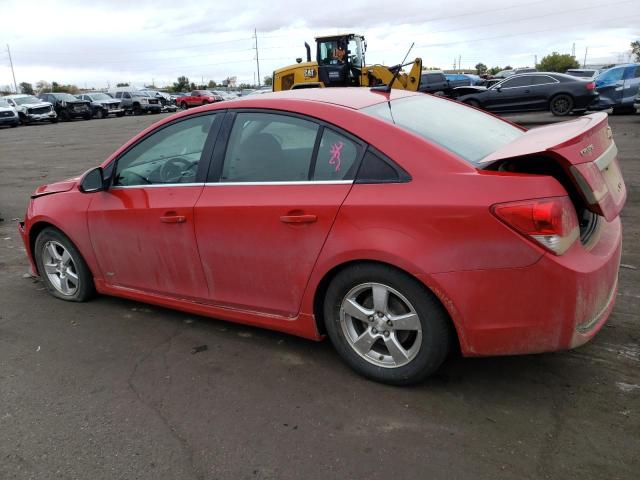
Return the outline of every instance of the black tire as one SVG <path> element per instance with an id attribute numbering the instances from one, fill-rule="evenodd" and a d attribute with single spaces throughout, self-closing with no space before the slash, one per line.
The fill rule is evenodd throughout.
<path id="1" fill-rule="evenodd" d="M 96 113 L 95 117 L 98 119 L 103 119 L 107 117 L 108 115 L 104 109 L 101 108 L 97 110 Z"/>
<path id="2" fill-rule="evenodd" d="M 551 99 L 549 103 L 551 113 L 555 116 L 565 116 L 570 114 L 573 109 L 574 102 L 572 97 L 567 94 L 558 94 Z"/>
<path id="3" fill-rule="evenodd" d="M 20 116 L 20 121 L 22 125 L 26 126 L 30 124 L 30 120 L 25 116 Z"/>
<path id="4" fill-rule="evenodd" d="M 60 299 L 68 301 L 81 302 L 87 300 L 95 294 L 95 288 L 92 275 L 84 260 L 79 252 L 70 239 L 57 229 L 51 227 L 47 227 L 40 232 L 36 239 L 34 247 L 34 256 L 40 277 L 50 294 Z M 44 263 L 46 255 L 47 246 L 50 242 L 54 242 L 63 247 L 69 254 L 72 261 L 73 272 L 77 277 L 77 284 L 73 293 L 67 294 L 62 293 L 52 282 L 46 272 Z"/>
<path id="5" fill-rule="evenodd" d="M 180 103 L 180 107 L 182 110 L 186 110 L 188 107 L 186 102 L 182 102 Z"/>
<path id="6" fill-rule="evenodd" d="M 13 124 L 12 123 L 11 128 L 14 128 L 18 126 L 18 124 Z"/>
<path id="7" fill-rule="evenodd" d="M 330 283 L 324 301 L 324 312 L 325 326 L 330 339 L 339 354 L 353 370 L 370 379 L 383 383 L 395 385 L 407 385 L 420 382 L 437 370 L 448 355 L 451 339 L 448 315 L 434 295 L 415 279 L 407 274 L 389 266 L 370 263 L 363 263 L 346 269 L 338 273 Z M 374 364 L 372 360 L 368 360 L 355 350 L 343 329 L 341 317 L 341 306 L 347 295 L 359 286 L 370 283 L 381 284 L 395 290 L 408 300 L 417 314 L 421 331 L 420 342 L 414 337 L 414 345 L 420 345 L 415 356 L 404 365 L 387 367 Z M 376 330 L 362 322 L 362 329 L 379 334 Z M 379 347 L 372 347 L 385 349 L 384 345 L 386 341 L 383 337 L 378 337 Z"/>
<path id="8" fill-rule="evenodd" d="M 50 121 L 53 125 L 54 124 L 58 123 L 59 119 L 57 117 L 55 118 L 50 119 Z"/>
<path id="9" fill-rule="evenodd" d="M 612 110 L 612 114 L 615 115 L 631 115 L 636 113 L 636 108 L 632 106 L 628 106 L 626 107 L 614 107 Z"/>
<path id="10" fill-rule="evenodd" d="M 133 114 L 137 116 L 142 114 L 144 113 L 140 105 L 140 104 L 135 103 L 134 105 L 133 103 Z"/>
<path id="11" fill-rule="evenodd" d="M 93 117 L 93 116 L 90 112 L 88 113 L 83 115 L 83 119 L 87 120 L 91 120 Z"/>
<path id="12" fill-rule="evenodd" d="M 69 114 L 66 110 L 61 110 L 58 114 L 58 119 L 62 121 L 70 121 L 71 118 Z"/>

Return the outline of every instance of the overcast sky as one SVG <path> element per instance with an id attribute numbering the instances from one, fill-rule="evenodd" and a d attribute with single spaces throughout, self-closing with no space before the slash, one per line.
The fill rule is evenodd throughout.
<path id="1" fill-rule="evenodd" d="M 433 2 L 406 0 L 402 2 L 386 1 L 315 2 L 283 1 L 208 2 L 185 0 L 92 0 L 0 0 L 0 87 L 13 83 L 6 46 L 10 46 L 17 82 L 45 80 L 99 88 L 125 81 L 140 86 L 153 82 L 160 86 L 170 84 L 181 74 L 196 82 L 214 80 L 219 82 L 228 76 L 237 76 L 240 82 L 253 83 L 256 70 L 253 30 L 257 30 L 261 77 L 305 55 L 304 40 L 312 44 L 314 36 L 342 32 L 363 33 L 368 41 L 367 63 L 397 64 L 401 61 L 411 43 L 416 42 L 410 57 L 421 56 L 424 66 L 450 68 L 459 56 L 463 67 L 469 68 L 480 62 L 493 66 L 533 66 L 535 55 L 539 58 L 554 51 L 571 53 L 574 42 L 576 57 L 582 62 L 588 46 L 587 63 L 628 62 L 629 43 L 640 38 L 640 0 L 452 0 Z"/>

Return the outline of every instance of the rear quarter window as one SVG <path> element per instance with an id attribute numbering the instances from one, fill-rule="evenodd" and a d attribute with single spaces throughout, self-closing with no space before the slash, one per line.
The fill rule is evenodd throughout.
<path id="1" fill-rule="evenodd" d="M 480 160 L 523 134 L 523 130 L 488 114 L 453 101 L 425 95 L 416 95 L 366 107 L 360 111 L 388 121 L 403 129 L 410 131 L 450 151 L 474 166 L 478 165 Z"/>

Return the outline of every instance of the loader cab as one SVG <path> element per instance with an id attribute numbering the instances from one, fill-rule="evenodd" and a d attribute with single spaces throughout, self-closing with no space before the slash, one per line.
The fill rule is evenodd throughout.
<path id="1" fill-rule="evenodd" d="M 366 43 L 363 36 L 352 34 L 345 34 L 343 35 L 329 36 L 316 38 L 317 48 L 317 58 L 319 79 L 326 87 L 343 86 L 360 86 L 361 69 L 365 64 L 365 55 Z"/>

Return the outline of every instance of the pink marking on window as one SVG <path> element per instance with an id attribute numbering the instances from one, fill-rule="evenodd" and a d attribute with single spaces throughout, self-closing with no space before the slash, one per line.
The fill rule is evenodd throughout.
<path id="1" fill-rule="evenodd" d="M 341 165 L 341 153 L 344 146 L 344 142 L 337 142 L 332 145 L 330 150 L 331 156 L 329 160 L 329 164 L 335 166 L 335 172 L 340 171 Z"/>

